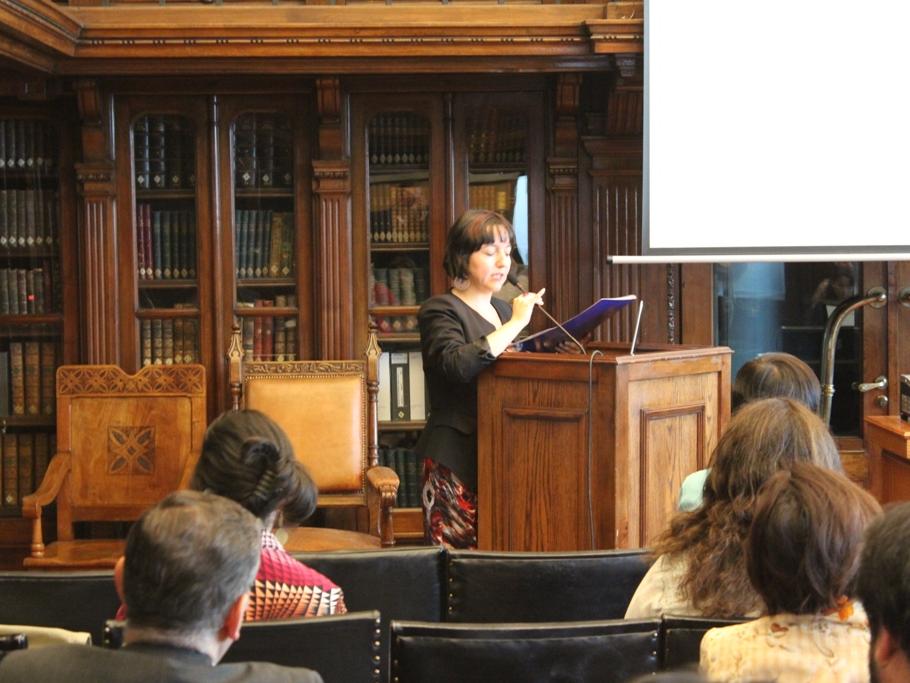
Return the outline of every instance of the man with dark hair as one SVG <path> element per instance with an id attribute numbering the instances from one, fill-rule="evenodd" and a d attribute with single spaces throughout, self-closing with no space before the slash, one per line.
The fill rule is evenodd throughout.
<path id="1" fill-rule="evenodd" d="M 910 502 L 892 507 L 867 530 L 857 584 L 857 593 L 865 608 L 869 620 L 872 638 L 870 649 L 870 676 L 873 682 L 887 683 L 910 680 Z"/>
<path id="2" fill-rule="evenodd" d="M 308 670 L 288 668 L 265 663 L 249 663 L 214 666 L 238 637 L 260 557 L 260 521 L 234 501 L 209 493 L 179 490 L 146 512 L 133 526 L 126 541 L 125 555 L 115 567 L 115 583 L 129 614 L 124 636 L 125 646 L 119 651 L 72 645 L 11 653 L 0 664 L 0 679 L 6 683 L 44 681 L 142 683 L 147 681 L 240 683 L 246 681 L 321 683 L 320 675 Z"/>

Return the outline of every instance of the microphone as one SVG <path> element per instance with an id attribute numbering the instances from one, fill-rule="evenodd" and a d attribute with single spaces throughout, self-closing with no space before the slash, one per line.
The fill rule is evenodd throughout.
<path id="1" fill-rule="evenodd" d="M 587 354 L 586 350 L 582 344 L 557 320 L 550 314 L 545 309 L 542 304 L 538 304 L 539 309 L 580 349 L 582 354 Z M 507 275 L 507 281 L 518 289 L 523 294 L 528 294 L 527 290 L 521 285 L 514 272 L 510 271 Z"/>

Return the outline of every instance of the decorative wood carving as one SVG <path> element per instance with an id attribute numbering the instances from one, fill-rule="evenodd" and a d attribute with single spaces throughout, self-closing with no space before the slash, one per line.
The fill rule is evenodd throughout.
<path id="1" fill-rule="evenodd" d="M 155 427 L 147 425 L 139 426 L 118 426 L 108 426 L 108 474 L 113 475 L 133 476 L 152 475 L 155 470 Z"/>
<path id="2" fill-rule="evenodd" d="M 57 395 L 125 393 L 177 393 L 205 395 L 205 368 L 200 365 L 160 366 L 147 366 L 134 375 L 127 374 L 119 366 L 91 366 L 72 365 L 58 367 L 57 376 Z"/>
<path id="3" fill-rule="evenodd" d="M 313 160 L 313 186 L 316 203 L 316 227 L 314 237 L 314 269 L 315 295 L 317 355 L 323 358 L 343 359 L 353 357 L 353 315 L 352 252 L 350 194 L 350 162 L 346 160 Z"/>

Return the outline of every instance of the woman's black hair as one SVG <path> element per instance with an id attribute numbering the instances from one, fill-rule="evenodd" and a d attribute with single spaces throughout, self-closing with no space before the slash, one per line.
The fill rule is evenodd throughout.
<path id="1" fill-rule="evenodd" d="M 207 490 L 235 501 L 263 520 L 276 510 L 281 510 L 286 521 L 299 524 L 312 514 L 316 506 L 317 488 L 304 467 L 296 458 L 290 442 L 284 431 L 269 417 L 256 410 L 226 411 L 209 425 L 204 437 L 202 451 L 191 481 L 191 489 Z"/>
<path id="2" fill-rule="evenodd" d="M 471 255 L 485 245 L 494 243 L 499 238 L 507 239 L 513 246 L 516 242 L 512 225 L 502 214 L 492 211 L 476 209 L 471 209 L 464 212 L 448 231 L 444 259 L 444 265 L 446 272 L 451 279 L 466 279 L 468 274 L 468 263 Z"/>

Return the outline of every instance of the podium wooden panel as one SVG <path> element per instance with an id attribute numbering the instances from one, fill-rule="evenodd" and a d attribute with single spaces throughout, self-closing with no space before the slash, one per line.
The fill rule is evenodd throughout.
<path id="1" fill-rule="evenodd" d="M 675 511 L 680 484 L 687 474 L 704 467 L 730 415 L 730 349 L 723 347 L 644 346 L 630 357 L 627 344 L 588 344 L 602 353 L 592 361 L 582 355 L 521 353 L 505 354 L 480 376 L 478 388 L 478 542 L 481 549 L 538 551 L 647 546 Z M 589 393 L 592 419 L 588 419 Z"/>

